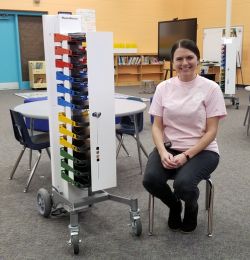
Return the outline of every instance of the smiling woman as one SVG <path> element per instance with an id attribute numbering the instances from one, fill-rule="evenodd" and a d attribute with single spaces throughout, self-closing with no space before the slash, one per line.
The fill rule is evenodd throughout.
<path id="1" fill-rule="evenodd" d="M 218 127 L 219 119 L 226 115 L 226 110 L 223 95 L 218 85 L 214 82 L 196 74 L 196 70 L 200 57 L 200 53 L 194 41 L 184 39 L 175 43 L 171 50 L 171 57 L 177 76 L 162 82 L 157 86 L 150 108 L 149 113 L 154 116 L 154 121 L 152 129 L 153 139 L 156 147 L 150 155 L 145 171 L 143 183 L 144 187 L 154 196 L 160 199 L 170 208 L 168 222 L 169 228 L 175 231 L 179 229 L 185 233 L 194 231 L 197 225 L 198 205 L 197 201 L 199 196 L 198 183 L 204 179 L 208 179 L 219 163 L 219 152 L 216 137 Z M 181 217 L 182 205 L 181 200 L 185 202 L 185 211 L 183 221 Z M 170 179 L 174 179 L 173 188 L 173 192 L 167 182 Z M 171 147 L 166 148 L 166 142 L 171 143 Z"/>
<path id="2" fill-rule="evenodd" d="M 196 76 L 196 71 L 200 58 L 200 53 L 198 48 L 194 43 L 193 41 L 187 40 L 181 40 L 174 44 L 171 51 L 171 57 L 173 64 L 174 68 L 176 71 L 179 77 L 179 79 L 186 82 L 187 81 L 193 80 Z"/>

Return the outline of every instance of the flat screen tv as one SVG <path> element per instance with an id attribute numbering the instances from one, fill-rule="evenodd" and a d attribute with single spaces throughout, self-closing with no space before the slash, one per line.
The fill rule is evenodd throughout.
<path id="1" fill-rule="evenodd" d="M 175 19 L 170 21 L 166 21 L 158 22 L 158 54 L 159 60 L 163 60 L 170 61 L 170 52 L 173 45 L 177 40 L 184 39 L 190 39 L 194 41 L 196 44 L 197 34 L 197 18 L 192 18 L 188 19 L 179 19 L 181 20 Z"/>

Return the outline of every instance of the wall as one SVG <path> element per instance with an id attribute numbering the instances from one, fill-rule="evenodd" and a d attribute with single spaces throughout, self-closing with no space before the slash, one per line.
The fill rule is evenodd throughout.
<path id="1" fill-rule="evenodd" d="M 68 11 L 75 13 L 76 9 L 96 9 L 96 25 L 98 31 L 112 31 L 114 34 L 114 42 L 133 42 L 137 43 L 139 52 L 157 52 L 158 21 L 170 20 L 177 16 L 180 11 L 179 6 L 181 6 L 182 0 L 178 0 L 174 1 L 170 0 L 108 0 L 58 0 L 41 0 L 40 4 L 34 4 L 32 0 L 15 1 L 15 5 L 13 5 L 13 1 L 5 0 L 0 0 L 0 9 L 19 10 L 47 11 L 51 14 L 57 14 L 58 11 Z"/>
<path id="2" fill-rule="evenodd" d="M 12 1 L 6 0 L 0 0 L 0 9 L 21 10 L 47 11 L 51 14 L 55 14 L 59 11 L 70 11 L 74 13 L 76 9 L 96 9 L 96 22 L 98 31 L 113 31 L 115 42 L 137 42 L 139 52 L 157 52 L 157 25 L 158 21 L 170 20 L 176 17 L 180 19 L 198 17 L 198 45 L 202 53 L 202 34 L 204 28 L 219 27 L 224 27 L 226 22 L 226 0 L 210 0 L 206 1 L 194 0 L 184 1 L 186 0 L 118 0 L 60 0 L 41 0 L 41 4 L 34 4 L 32 0 L 15 1 L 15 6 Z M 250 36 L 250 25 L 249 20 L 250 0 L 232 0 L 232 14 L 231 25 L 244 25 L 243 46 L 243 54 L 242 67 L 244 83 L 250 85 L 250 60 L 249 56 Z M 241 83 L 240 70 L 238 72 L 239 83 Z"/>
<path id="3" fill-rule="evenodd" d="M 188 1 L 183 1 L 182 6 L 182 18 L 194 17 L 198 17 L 198 45 L 202 53 L 202 45 L 203 29 L 206 28 L 221 27 L 225 27 L 226 23 L 226 0 L 216 0 L 202 1 L 202 5 L 200 0 L 192 0 Z M 250 25 L 249 20 L 250 0 L 232 0 L 231 25 L 234 26 L 243 26 L 243 41 L 242 66 L 243 78 L 244 84 L 250 84 L 250 47 Z M 240 71 L 238 68 L 238 83 L 242 84 Z"/>

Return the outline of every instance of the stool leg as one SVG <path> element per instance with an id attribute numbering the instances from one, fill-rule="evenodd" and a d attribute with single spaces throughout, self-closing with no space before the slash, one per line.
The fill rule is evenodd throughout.
<path id="1" fill-rule="evenodd" d="M 211 180 L 209 178 L 207 181 L 208 186 L 210 189 L 209 193 L 208 210 L 208 234 L 206 234 L 210 237 L 212 237 L 213 229 L 213 209 L 214 193 L 214 187 Z"/>
<path id="2" fill-rule="evenodd" d="M 208 210 L 209 209 L 209 205 L 210 193 L 211 190 L 210 185 L 208 181 L 206 181 L 206 188 L 205 203 L 205 209 Z"/>
<path id="3" fill-rule="evenodd" d="M 153 235 L 153 231 L 154 219 L 154 196 L 150 194 L 149 195 L 149 206 L 148 204 L 149 212 L 149 222 L 148 231 L 148 235 L 151 236 Z"/>

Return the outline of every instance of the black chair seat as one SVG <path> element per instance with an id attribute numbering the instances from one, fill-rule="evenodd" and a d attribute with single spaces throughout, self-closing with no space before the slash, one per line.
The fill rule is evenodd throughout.
<path id="1" fill-rule="evenodd" d="M 30 143 L 27 147 L 33 150 L 40 150 L 46 148 L 50 146 L 50 142 L 49 135 L 48 133 L 44 133 L 42 134 L 38 134 L 30 137 L 32 143 Z"/>

